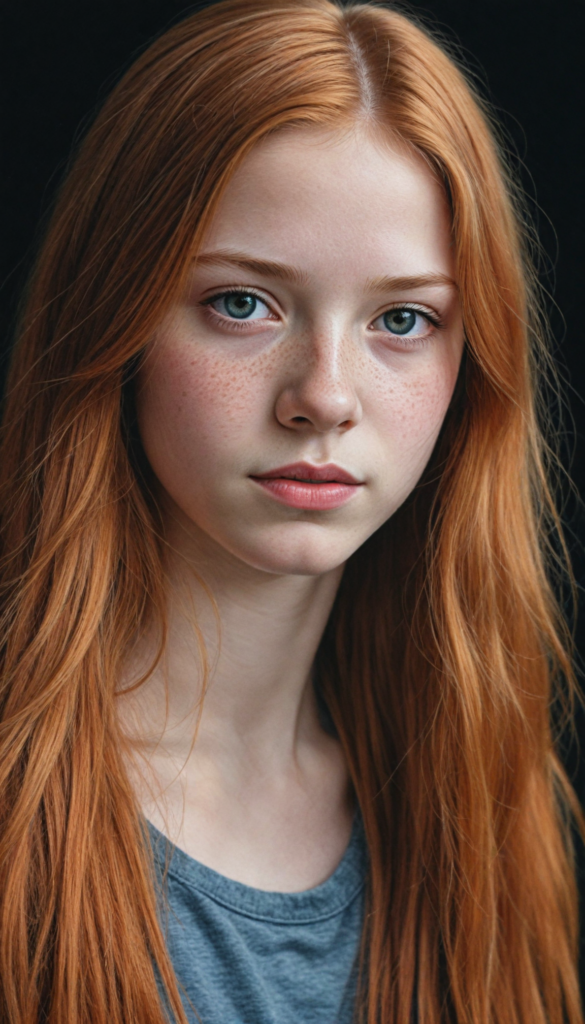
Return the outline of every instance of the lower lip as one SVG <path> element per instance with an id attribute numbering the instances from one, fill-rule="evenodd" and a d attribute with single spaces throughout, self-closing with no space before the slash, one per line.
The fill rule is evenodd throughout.
<path id="1" fill-rule="evenodd" d="M 262 478 L 252 477 L 255 481 L 273 496 L 278 502 L 293 508 L 315 511 L 324 511 L 342 506 L 360 489 L 360 485 L 350 485 L 337 482 L 309 483 L 287 478 Z"/>

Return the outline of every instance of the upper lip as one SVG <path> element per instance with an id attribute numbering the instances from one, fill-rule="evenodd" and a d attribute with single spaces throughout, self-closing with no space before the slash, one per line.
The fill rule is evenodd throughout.
<path id="1" fill-rule="evenodd" d="M 315 482 L 326 482 L 356 485 L 362 483 L 345 470 L 335 464 L 315 465 L 304 462 L 297 462 L 260 473 L 251 475 L 256 478 L 261 479 L 285 478 Z"/>

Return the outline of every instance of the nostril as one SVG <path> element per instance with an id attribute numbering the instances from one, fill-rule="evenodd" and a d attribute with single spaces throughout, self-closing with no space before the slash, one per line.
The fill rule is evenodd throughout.
<path id="1" fill-rule="evenodd" d="M 362 415 L 360 402 L 353 388 L 349 386 L 325 388 L 317 385 L 315 381 L 309 381 L 302 379 L 294 384 L 286 387 L 279 394 L 274 407 L 275 417 L 281 425 L 290 429 L 314 430 L 320 433 L 333 430 L 345 432 L 358 423 Z"/>

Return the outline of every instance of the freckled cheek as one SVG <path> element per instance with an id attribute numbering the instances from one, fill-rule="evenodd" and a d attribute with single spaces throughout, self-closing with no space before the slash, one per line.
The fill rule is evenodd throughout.
<path id="1" fill-rule="evenodd" d="M 175 446 L 190 445 L 197 440 L 197 449 L 202 455 L 202 447 L 219 452 L 230 438 L 241 438 L 247 426 L 257 425 L 270 403 L 270 392 L 260 368 L 247 366 L 199 352 L 194 353 L 192 348 L 186 352 L 161 352 L 159 358 L 145 375 L 140 401 L 141 413 L 140 418 L 148 430 L 149 420 L 156 419 L 164 427 L 167 443 Z"/>
<path id="2" fill-rule="evenodd" d="M 456 367 L 435 368 L 395 383 L 392 389 L 378 394 L 376 403 L 381 432 L 387 439 L 395 455 L 406 456 L 415 452 L 429 455 L 450 403 L 456 379 Z"/>

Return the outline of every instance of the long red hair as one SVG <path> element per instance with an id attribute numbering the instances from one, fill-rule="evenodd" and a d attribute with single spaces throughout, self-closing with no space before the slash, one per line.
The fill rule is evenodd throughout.
<path id="1" fill-rule="evenodd" d="M 157 508 L 144 481 L 132 417 L 132 374 L 141 353 L 181 287 L 187 267 L 229 178 L 256 141 L 285 125 L 345 126 L 362 117 L 417 148 L 443 183 L 449 199 L 466 337 L 466 357 L 442 434 L 424 478 L 401 510 L 350 559 L 317 659 L 318 677 L 347 756 L 367 835 L 370 865 L 358 1013 L 366 1024 L 405 1024 L 416 998 L 419 1024 L 580 1024 L 582 1017 L 576 970 L 577 902 L 569 823 L 581 813 L 554 748 L 549 711 L 555 695 L 574 693 L 566 632 L 550 584 L 549 529 L 557 529 L 538 403 L 538 375 L 543 349 L 525 229 L 485 109 L 457 66 L 428 34 L 399 12 L 375 5 L 338 6 L 328 0 L 225 0 L 177 24 L 149 48 L 120 81 L 85 139 L 63 187 L 29 288 L 7 388 L 1 449 L 0 918 L 0 1015 L 14 1024 L 164 1024 L 157 977 L 178 1024 L 187 1020 L 159 926 L 151 861 L 135 796 L 125 770 L 115 692 L 122 662 L 134 636 L 154 617 L 163 627 L 164 579 Z"/>

